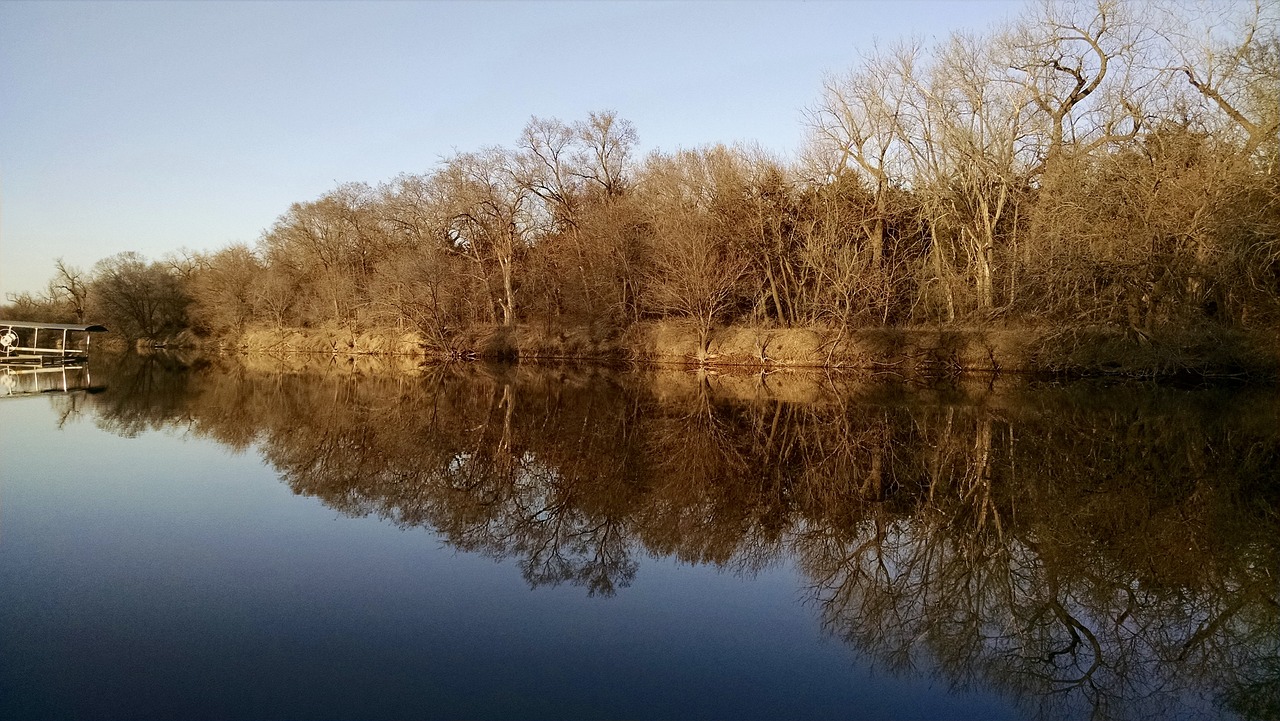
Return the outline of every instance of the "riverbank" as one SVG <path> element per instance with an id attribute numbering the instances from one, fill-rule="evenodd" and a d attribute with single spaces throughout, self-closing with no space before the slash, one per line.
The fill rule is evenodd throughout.
<path id="1" fill-rule="evenodd" d="M 956 328 L 870 328 L 844 332 L 823 328 L 778 328 L 728 327 L 714 330 L 703 353 L 696 329 L 678 323 L 640 323 L 619 334 L 579 329 L 549 332 L 540 327 L 474 328 L 456 336 L 447 350 L 431 349 L 420 334 L 394 329 L 358 332 L 343 328 L 285 329 L 253 329 L 232 340 L 199 342 L 205 349 L 236 353 L 281 355 L 308 354 L 349 357 L 398 357 L 397 364 L 463 359 L 671 364 L 752 371 L 791 368 L 824 368 L 912 377 L 981 372 L 1153 378 L 1194 377 L 1266 380 L 1280 377 L 1280 342 L 1276 334 L 1209 327 L 1149 333 L 1122 329 Z"/>

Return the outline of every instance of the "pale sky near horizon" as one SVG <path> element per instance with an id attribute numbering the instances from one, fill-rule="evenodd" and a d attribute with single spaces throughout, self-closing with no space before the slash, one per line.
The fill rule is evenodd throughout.
<path id="1" fill-rule="evenodd" d="M 130 249 L 155 260 L 176 249 L 213 250 L 238 242 L 252 244 L 292 202 L 311 200 L 342 182 L 380 183 L 402 172 L 425 173 L 451 151 L 514 144 L 531 115 L 577 121 L 593 110 L 612 109 L 636 125 L 643 151 L 751 141 L 780 154 L 795 153 L 803 143 L 802 109 L 817 100 L 824 73 L 844 71 L 874 45 L 914 37 L 941 41 L 953 30 L 986 30 L 1018 13 L 1023 4 L 1004 0 L 793 2 L 595 2 L 0 2 L 0 295 L 44 289 L 57 257 L 88 270 L 97 260 Z"/>

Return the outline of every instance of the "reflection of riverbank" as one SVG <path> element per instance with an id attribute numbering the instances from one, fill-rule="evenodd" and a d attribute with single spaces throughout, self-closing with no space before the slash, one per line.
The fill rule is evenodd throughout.
<path id="1" fill-rule="evenodd" d="M 995 687 L 1045 716 L 1171 717 L 1205 715 L 1230 707 L 1266 718 L 1277 707 L 1280 543 L 1280 408 L 1273 388 L 1184 390 L 1132 385 L 949 384 L 925 389 L 794 374 L 728 377 L 687 371 L 614 373 L 595 368 L 466 365 L 422 368 L 414 376 L 369 372 L 264 372 L 236 364 L 166 368 L 154 359 L 140 359 L 95 400 L 98 423 L 122 433 L 175 424 L 241 449 L 256 444 L 290 487 L 350 515 L 378 515 L 405 527 L 429 527 L 460 549 L 516 559 L 530 585 L 574 584 L 601 595 L 624 593 L 649 553 L 748 572 L 791 561 L 807 576 L 807 595 L 832 633 L 905 673 L 926 658 L 954 685 Z M 1195 706 L 1202 694 L 1219 704 Z"/>

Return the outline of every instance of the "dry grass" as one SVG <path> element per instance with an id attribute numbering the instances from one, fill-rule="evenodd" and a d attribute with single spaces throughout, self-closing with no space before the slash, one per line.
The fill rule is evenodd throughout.
<path id="1" fill-rule="evenodd" d="M 1267 378 L 1280 374 L 1280 342 L 1266 334 L 1192 327 L 1155 335 L 1135 332 L 1001 328 L 869 328 L 842 334 L 832 329 L 732 327 L 718 329 L 712 334 L 705 357 L 700 357 L 697 328 L 674 322 L 638 323 L 621 335 L 592 327 L 552 330 L 537 326 L 471 328 L 458 335 L 448 353 L 428 349 L 420 335 L 388 329 L 359 332 L 329 327 L 290 330 L 256 329 L 244 333 L 230 349 L 251 354 L 317 354 L 325 356 L 396 356 L 419 362 L 451 359 L 540 360 L 669 364 L 716 369 L 722 374 L 769 372 L 773 383 L 779 371 L 812 368 L 852 370 L 902 377 L 948 375 L 969 372 L 1002 372 L 1159 377 L 1182 376 Z"/>

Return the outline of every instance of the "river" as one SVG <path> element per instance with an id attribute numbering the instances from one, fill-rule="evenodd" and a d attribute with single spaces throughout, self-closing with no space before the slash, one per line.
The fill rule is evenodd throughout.
<path id="1" fill-rule="evenodd" d="M 1280 706 L 1280 394 L 1275 387 L 1178 388 L 1155 385 L 972 378 L 925 383 L 801 373 L 725 376 L 685 371 L 463 364 L 401 371 L 321 363 L 97 357 L 82 390 L 0 398 L 0 718 L 1118 718 L 1277 718 Z"/>

